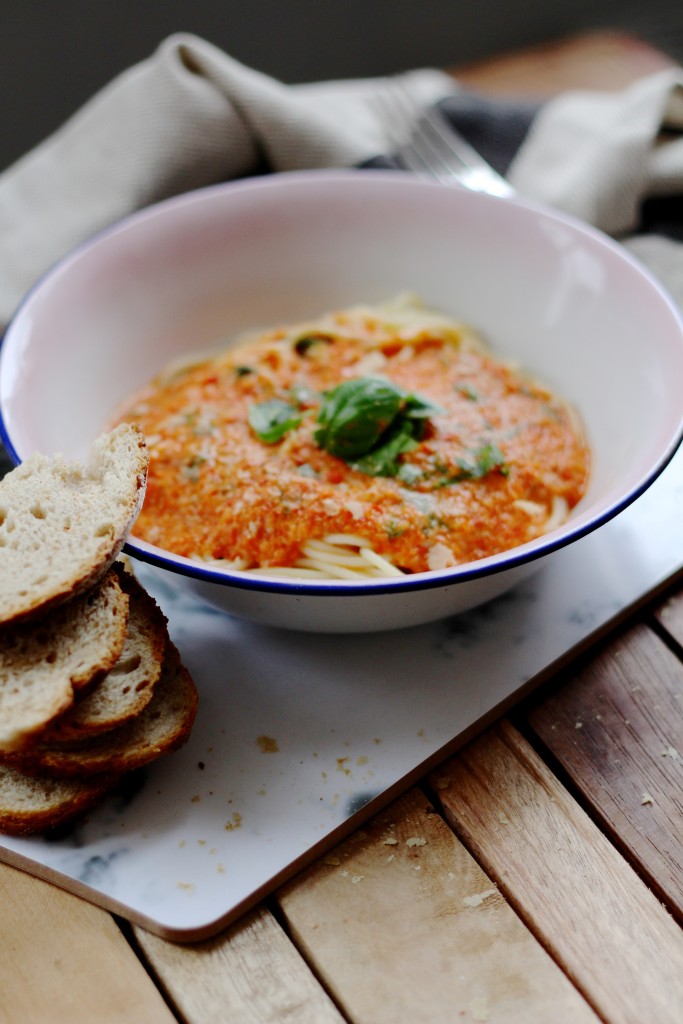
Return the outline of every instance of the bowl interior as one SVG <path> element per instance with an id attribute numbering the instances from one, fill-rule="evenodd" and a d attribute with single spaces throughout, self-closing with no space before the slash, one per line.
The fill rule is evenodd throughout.
<path id="1" fill-rule="evenodd" d="M 216 347 L 244 329 L 304 319 L 340 306 L 385 299 L 403 291 L 417 292 L 425 301 L 471 323 L 482 332 L 498 355 L 516 360 L 576 406 L 584 422 L 594 456 L 590 492 L 573 518 L 575 528 L 599 519 L 640 491 L 672 454 L 681 432 L 683 345 L 679 314 L 653 279 L 615 243 L 565 217 L 517 200 L 504 200 L 419 181 L 394 172 L 294 173 L 207 189 L 173 199 L 129 218 L 71 254 L 32 290 L 7 331 L 0 364 L 0 398 L 6 440 L 22 460 L 34 450 L 82 455 L 121 401 L 174 358 Z"/>

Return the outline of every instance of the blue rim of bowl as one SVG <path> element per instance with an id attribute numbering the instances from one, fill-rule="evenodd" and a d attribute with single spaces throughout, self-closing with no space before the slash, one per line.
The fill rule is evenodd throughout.
<path id="1" fill-rule="evenodd" d="M 647 491 L 671 461 L 683 442 L 683 410 L 677 430 L 658 459 L 647 473 L 617 501 L 585 522 L 570 527 L 559 536 L 536 540 L 491 557 L 451 568 L 388 578 L 369 579 L 361 583 L 335 580 L 315 582 L 257 575 L 226 569 L 215 569 L 190 560 L 178 561 L 178 557 L 161 549 L 143 547 L 130 535 L 123 549 L 130 557 L 202 583 L 228 585 L 238 589 L 293 596 L 370 596 L 448 587 L 493 575 L 534 562 L 590 534 L 616 517 Z M 418 184 L 432 188 L 444 188 L 439 183 L 426 181 L 399 170 L 371 168 L 341 170 L 333 169 L 282 172 L 206 186 L 163 199 L 133 212 L 90 236 L 73 248 L 42 274 L 27 291 L 0 337 L 0 377 L 5 335 L 42 283 L 96 243 L 139 219 L 161 212 L 165 207 L 201 198 L 211 193 L 264 187 L 286 180 L 294 184 L 327 179 L 389 178 L 394 182 L 401 180 L 410 187 Z M 646 266 L 604 232 L 565 213 L 517 196 L 505 198 L 474 193 L 485 202 L 505 202 L 537 212 L 569 225 L 594 239 L 636 269 L 658 293 L 679 323 L 683 334 L 683 314 L 667 291 Z M 22 462 L 11 440 L 0 403 L 0 439 L 15 466 Z"/>

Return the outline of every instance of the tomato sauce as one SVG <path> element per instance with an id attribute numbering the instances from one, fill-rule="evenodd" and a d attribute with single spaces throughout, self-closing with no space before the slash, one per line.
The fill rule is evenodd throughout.
<path id="1" fill-rule="evenodd" d="M 590 457 L 580 426 L 567 406 L 543 387 L 492 356 L 476 338 L 456 325 L 420 316 L 399 322 L 371 307 L 335 313 L 311 325 L 268 331 L 201 363 L 164 374 L 133 398 L 118 418 L 139 424 L 151 449 L 146 501 L 134 529 L 137 537 L 187 557 L 229 560 L 244 568 L 293 565 L 304 541 L 330 534 L 361 534 L 373 549 L 406 572 L 418 572 L 476 560 L 516 546 L 542 534 L 557 507 L 571 509 L 586 492 Z M 400 474 L 371 475 L 321 447 L 316 438 L 322 396 L 343 381 L 379 376 L 439 407 L 426 419 L 420 441 L 399 455 Z M 276 400 L 292 408 L 294 421 L 276 441 L 264 442 L 250 423 L 250 409 Z"/>

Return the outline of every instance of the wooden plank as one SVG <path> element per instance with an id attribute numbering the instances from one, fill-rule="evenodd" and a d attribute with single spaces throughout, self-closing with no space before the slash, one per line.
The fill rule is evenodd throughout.
<path id="1" fill-rule="evenodd" d="M 466 748 L 433 777 L 447 816 L 479 861 L 604 1020 L 614 1024 L 679 1024 L 683 1017 L 683 932 L 647 887 L 516 730 L 505 721 Z"/>
<path id="2" fill-rule="evenodd" d="M 654 613 L 657 620 L 664 629 L 676 640 L 679 645 L 683 646 L 683 590 L 681 590 L 671 595 L 656 609 Z"/>
<path id="3" fill-rule="evenodd" d="M 116 1024 L 120 1022 L 143 1021 L 147 1024 L 171 1024 L 175 1019 L 137 957 L 109 914 L 62 890 L 11 867 L 0 864 L 0 1024 L 47 1022 L 51 1024 Z"/>
<path id="4" fill-rule="evenodd" d="M 503 1021 L 507 1024 L 597 1024 L 595 1015 L 525 926 L 423 794 L 413 789 L 277 894 L 293 938 L 353 1024 L 394 1024 L 398 1021 L 427 1024 L 444 1021 Z"/>
<path id="5" fill-rule="evenodd" d="M 182 1017 L 189 1024 L 284 1024 L 343 1024 L 343 1019 L 279 925 L 266 909 L 262 908 L 249 914 L 216 938 L 189 946 L 175 944 L 135 927 L 135 936 L 164 989 Z"/>
<path id="6" fill-rule="evenodd" d="M 678 917 L 683 921 L 683 664 L 651 630 L 641 624 L 614 639 L 557 690 L 534 705 L 527 718 L 530 726 L 566 771 L 607 830 Z"/>
<path id="7" fill-rule="evenodd" d="M 641 77 L 671 66 L 675 63 L 670 57 L 638 38 L 619 32 L 605 31 L 584 34 L 528 48 L 452 69 L 459 82 L 465 87 L 492 95 L 543 98 L 571 89 L 620 89 Z"/>

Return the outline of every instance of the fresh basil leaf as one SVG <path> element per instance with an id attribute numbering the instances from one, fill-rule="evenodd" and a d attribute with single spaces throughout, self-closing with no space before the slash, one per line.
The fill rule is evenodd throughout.
<path id="1" fill-rule="evenodd" d="M 417 448 L 417 442 L 413 436 L 411 423 L 401 423 L 387 431 L 387 435 L 381 444 L 375 447 L 359 460 L 351 463 L 353 468 L 371 476 L 396 476 L 401 468 L 398 459 L 399 455 Z"/>
<path id="2" fill-rule="evenodd" d="M 370 451 L 401 410 L 405 397 L 403 390 L 389 382 L 378 378 L 367 377 L 349 380 L 324 394 L 318 417 L 319 426 L 314 435 L 317 444 L 330 453 L 348 461 L 362 457 Z"/>
<path id="3" fill-rule="evenodd" d="M 434 415 L 445 412 L 443 408 L 423 397 L 410 392 L 405 398 L 404 414 L 411 419 L 426 419 Z"/>
<path id="4" fill-rule="evenodd" d="M 302 418 L 297 409 L 288 403 L 278 399 L 273 399 L 265 402 L 250 406 L 248 413 L 249 424 L 259 439 L 268 444 L 273 444 L 280 440 L 287 432 L 300 424 Z"/>
<path id="5" fill-rule="evenodd" d="M 365 377 L 346 381 L 324 395 L 318 415 L 318 428 L 313 435 L 316 443 L 328 452 L 349 462 L 355 469 L 374 476 L 396 476 L 400 469 L 399 456 L 415 448 L 424 435 L 428 418 L 444 410 L 421 396 L 410 393 L 390 381 L 377 377 Z"/>

